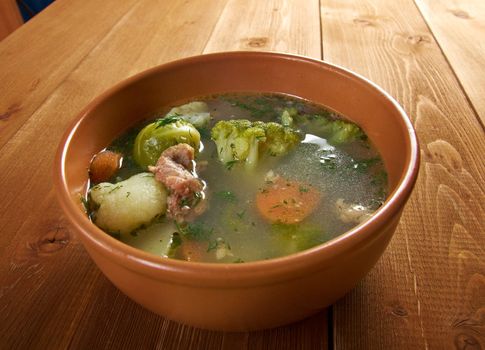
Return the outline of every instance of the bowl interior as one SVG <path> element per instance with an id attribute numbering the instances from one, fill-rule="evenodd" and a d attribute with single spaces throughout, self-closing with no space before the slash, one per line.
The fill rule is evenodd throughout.
<path id="1" fill-rule="evenodd" d="M 409 135 L 409 127 L 401 117 L 402 111 L 380 90 L 366 81 L 348 72 L 329 65 L 299 57 L 288 56 L 246 54 L 215 57 L 210 55 L 180 61 L 150 70 L 132 78 L 111 89 L 91 103 L 85 111 L 69 141 L 68 148 L 64 158 L 66 182 L 69 189 L 77 193 L 86 186 L 88 175 L 86 170 L 93 155 L 103 149 L 115 138 L 128 128 L 163 106 L 174 105 L 179 101 L 216 93 L 241 92 L 272 92 L 289 94 L 327 106 L 342 114 L 362 127 L 381 153 L 388 171 L 391 190 L 395 188 L 405 172 L 411 156 Z"/>
<path id="2" fill-rule="evenodd" d="M 58 154 L 56 169 L 60 169 L 60 189 L 70 200 L 64 200 L 64 207 L 74 222 L 84 220 L 84 228 L 91 224 L 90 235 L 100 235 L 99 230 L 85 218 L 81 218 L 79 194 L 85 191 L 88 178 L 87 168 L 92 157 L 124 131 L 163 106 L 172 105 L 191 98 L 219 93 L 244 92 L 269 92 L 289 94 L 326 106 L 342 114 L 362 127 L 382 155 L 388 174 L 391 194 L 385 207 L 379 210 L 385 213 L 371 220 L 384 222 L 400 211 L 410 193 L 416 177 L 418 163 L 417 142 L 410 122 L 400 107 L 387 94 L 370 82 L 344 69 L 307 58 L 274 53 L 236 52 L 199 56 L 170 63 L 147 71 L 128 79 L 109 90 L 88 105 L 65 136 Z M 341 238 L 339 244 L 345 244 Z M 147 257 L 140 252 L 140 256 Z"/>

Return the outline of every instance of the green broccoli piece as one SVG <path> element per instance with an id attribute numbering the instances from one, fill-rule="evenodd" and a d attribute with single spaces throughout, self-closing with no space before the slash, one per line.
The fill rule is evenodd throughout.
<path id="1" fill-rule="evenodd" d="M 247 120 L 224 120 L 218 122 L 212 129 L 211 134 L 211 138 L 215 141 L 219 160 L 225 164 L 237 161 L 245 162 L 246 166 L 250 168 L 254 167 L 257 163 L 259 158 L 259 148 L 260 142 L 264 142 L 266 138 L 264 129 L 259 126 L 253 126 L 251 122 Z"/>
<path id="2" fill-rule="evenodd" d="M 292 148 L 296 145 L 301 141 L 300 135 L 293 129 L 274 122 L 269 122 L 265 124 L 266 137 L 267 139 L 264 145 L 265 150 L 272 156 L 280 156 L 286 154 Z"/>
<path id="3" fill-rule="evenodd" d="M 251 169 L 255 167 L 258 163 L 260 156 L 266 152 L 274 156 L 279 156 L 285 154 L 300 141 L 300 135 L 291 128 L 287 128 L 277 123 L 251 122 L 248 120 L 239 119 L 241 120 L 224 120 L 220 121 L 212 128 L 211 137 L 215 143 L 217 148 L 218 157 L 221 162 L 232 165 L 235 162 L 243 162 L 246 168 Z"/>
<path id="4" fill-rule="evenodd" d="M 278 251 L 278 255 L 285 255 L 295 253 L 318 245 L 324 242 L 328 239 L 322 229 L 316 225 L 312 224 L 288 224 L 276 223 L 271 225 L 270 233 L 273 240 L 273 245 Z"/>
<path id="5" fill-rule="evenodd" d="M 319 115 L 297 115 L 294 119 L 298 127 L 304 127 L 307 132 L 326 138 L 329 143 L 335 145 L 342 144 L 366 138 L 366 136 L 362 129 L 354 123 L 339 119 L 334 119 L 330 113 Z"/>
<path id="6" fill-rule="evenodd" d="M 322 131 L 327 137 L 329 144 L 341 144 L 353 141 L 358 139 L 362 139 L 366 136 L 361 129 L 355 124 L 342 120 L 331 120 L 322 118 L 321 124 Z"/>
<path id="7" fill-rule="evenodd" d="M 280 117 L 282 125 L 288 127 L 293 127 L 294 122 L 293 118 L 298 115 L 298 112 L 296 108 L 293 107 L 291 108 L 284 109 Z"/>

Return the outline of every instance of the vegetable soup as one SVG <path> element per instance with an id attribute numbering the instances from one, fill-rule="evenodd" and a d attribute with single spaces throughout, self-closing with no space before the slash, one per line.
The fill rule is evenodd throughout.
<path id="1" fill-rule="evenodd" d="M 90 170 L 91 185 L 85 201 L 87 212 L 93 222 L 107 233 L 132 246 L 162 257 L 216 263 L 238 263 L 275 258 L 307 249 L 330 240 L 366 220 L 381 206 L 388 194 L 387 174 L 381 158 L 360 127 L 328 109 L 290 96 L 275 94 L 225 94 L 201 98 L 180 106 L 162 109 L 145 122 L 129 130 L 92 159 Z"/>

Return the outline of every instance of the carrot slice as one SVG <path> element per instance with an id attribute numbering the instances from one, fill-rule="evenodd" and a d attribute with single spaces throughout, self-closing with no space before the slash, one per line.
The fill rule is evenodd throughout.
<path id="1" fill-rule="evenodd" d="M 270 182 L 257 193 L 256 198 L 256 204 L 259 211 L 264 218 L 273 223 L 294 224 L 302 221 L 314 211 L 320 200 L 320 194 L 313 186 L 295 181 L 286 180 L 280 177 L 275 180 Z"/>
<path id="2" fill-rule="evenodd" d="M 189 261 L 199 261 L 197 262 L 203 261 L 207 254 L 207 242 L 203 242 L 192 240 L 184 239 L 182 244 L 179 249 L 180 249 L 180 254 L 183 259 Z"/>
<path id="3" fill-rule="evenodd" d="M 102 151 L 95 156 L 91 162 L 89 170 L 90 178 L 94 183 L 98 183 L 102 182 L 107 181 L 114 175 L 119 168 L 121 164 L 121 154 L 110 151 Z"/>

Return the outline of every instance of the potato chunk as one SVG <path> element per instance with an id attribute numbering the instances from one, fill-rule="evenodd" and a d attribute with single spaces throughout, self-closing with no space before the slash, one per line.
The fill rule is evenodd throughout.
<path id="1" fill-rule="evenodd" d="M 90 197 L 94 204 L 98 207 L 93 216 L 93 220 L 96 225 L 106 231 L 113 233 L 127 234 L 140 227 L 141 225 L 150 223 L 156 216 L 165 213 L 167 205 L 167 193 L 165 188 L 157 181 L 151 173 L 140 173 L 116 184 L 106 183 L 101 183 L 93 187 L 90 191 Z"/>
<path id="2" fill-rule="evenodd" d="M 208 105 L 204 102 L 194 101 L 171 109 L 166 116 L 171 116 L 175 115 L 188 122 L 195 126 L 198 130 L 199 129 L 207 128 L 210 122 L 211 118 Z"/>

